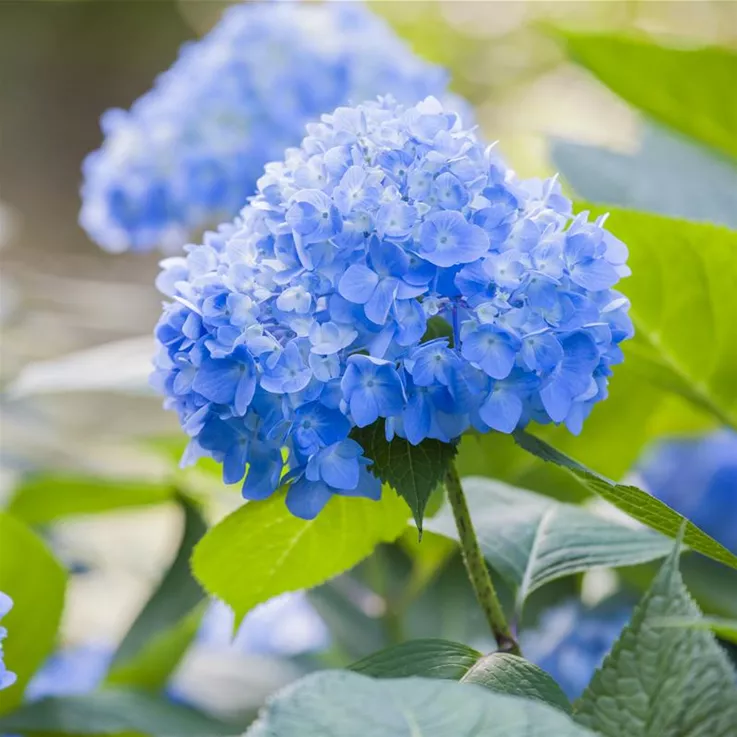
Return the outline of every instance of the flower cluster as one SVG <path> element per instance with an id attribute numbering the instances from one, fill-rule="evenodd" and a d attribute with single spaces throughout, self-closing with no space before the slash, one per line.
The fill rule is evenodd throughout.
<path id="1" fill-rule="evenodd" d="M 737 433 L 727 430 L 721 430 L 703 437 L 678 439 L 660 443 L 645 455 L 638 469 L 646 488 L 654 495 L 685 516 L 706 532 L 731 550 L 737 553 Z"/>
<path id="2" fill-rule="evenodd" d="M 632 334 L 627 300 L 611 288 L 627 271 L 625 246 L 585 213 L 574 218 L 554 179 L 522 181 L 433 97 L 407 108 L 386 97 L 377 102 L 339 109 L 311 126 L 300 148 L 288 149 L 285 162 L 269 164 L 253 198 L 237 219 L 180 257 L 164 260 L 158 287 L 171 298 L 155 331 L 160 347 L 153 380 L 192 438 L 186 461 L 205 453 L 223 464 L 225 483 L 244 481 L 243 494 L 248 499 L 265 499 L 282 483 L 291 483 L 286 503 L 296 516 L 314 517 L 334 493 L 379 498 L 380 484 L 367 469 L 371 462 L 349 432 L 384 418 L 387 440 L 397 435 L 416 445 L 428 437 L 452 443 L 466 430 L 511 432 L 531 421 L 563 423 L 577 433 L 594 404 L 605 397 L 611 366 L 623 360 L 619 343 Z"/>
<path id="3" fill-rule="evenodd" d="M 7 632 L 5 628 L 0 626 L 0 690 L 8 687 L 14 684 L 16 680 L 16 674 L 8 670 L 4 664 L 2 642 L 6 638 Z M 0 591 L 0 621 L 9 612 L 13 605 L 11 598 L 4 593 Z"/>
<path id="4" fill-rule="evenodd" d="M 249 2 L 230 8 L 219 23 L 203 40 L 183 46 L 179 59 L 128 112 L 114 108 L 101 118 L 105 144 L 85 160 L 80 222 L 94 240 L 108 251 L 164 249 L 180 249 L 190 234 L 235 216 L 251 194 L 266 162 L 281 157 L 285 148 L 300 143 L 306 123 L 342 104 L 357 103 L 388 93 L 407 103 L 415 103 L 429 94 L 444 95 L 448 84 L 445 71 L 416 57 L 384 21 L 357 3 L 287 3 Z"/>
<path id="5" fill-rule="evenodd" d="M 613 606 L 598 610 L 585 610 L 578 602 L 570 601 L 544 612 L 537 629 L 524 633 L 522 637 L 522 646 L 526 657 L 550 674 L 570 699 L 575 700 L 581 695 L 607 654 L 611 649 L 629 619 L 631 611 L 627 606 Z"/>

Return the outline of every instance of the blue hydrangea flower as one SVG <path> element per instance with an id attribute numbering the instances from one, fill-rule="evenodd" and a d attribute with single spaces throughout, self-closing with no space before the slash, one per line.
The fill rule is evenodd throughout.
<path id="1" fill-rule="evenodd" d="M 599 610 L 585 610 L 578 601 L 570 601 L 546 611 L 542 616 L 537 629 L 522 633 L 521 643 L 525 656 L 552 676 L 571 700 L 580 697 L 593 676 L 614 644 L 629 619 L 631 612 L 627 607 L 612 607 Z"/>
<path id="2" fill-rule="evenodd" d="M 178 60 L 129 111 L 111 110 L 102 116 L 103 146 L 84 161 L 80 222 L 92 239 L 109 251 L 179 250 L 189 235 L 234 216 L 250 196 L 266 162 L 280 158 L 286 147 L 299 144 L 307 123 L 342 104 L 357 103 L 386 93 L 405 103 L 415 103 L 430 94 L 445 95 L 448 81 L 445 71 L 416 57 L 383 20 L 358 3 L 287 3 L 247 2 L 228 9 L 220 22 L 203 40 L 183 46 Z M 329 222 L 319 219 L 320 182 L 327 174 L 323 166 L 307 164 L 298 175 L 301 192 L 294 197 L 287 217 L 306 242 L 313 242 L 341 223 L 337 213 L 356 206 L 361 196 L 370 197 L 375 185 L 359 166 L 336 195 L 336 208 Z M 386 219 L 403 216 L 387 202 Z M 293 293 L 282 298 L 282 306 L 297 298 Z"/>
<path id="3" fill-rule="evenodd" d="M 655 496 L 685 516 L 732 551 L 737 552 L 737 433 L 727 430 L 721 430 L 702 437 L 673 439 L 659 443 L 646 454 L 639 466 L 639 473 L 643 477 L 645 487 Z"/>
<path id="4" fill-rule="evenodd" d="M 2 642 L 7 635 L 7 630 L 0 626 L 0 690 L 8 687 L 14 684 L 16 680 L 16 674 L 7 669 L 4 662 Z M 13 602 L 9 596 L 0 591 L 0 621 L 9 612 L 13 605 Z"/>
<path id="5" fill-rule="evenodd" d="M 206 236 L 203 245 L 188 247 L 186 256 L 164 260 L 158 287 L 170 298 L 156 330 L 160 350 L 152 380 L 191 438 L 185 463 L 207 454 L 223 464 L 225 483 L 241 482 L 246 499 L 262 499 L 289 483 L 286 504 L 295 515 L 312 519 L 335 494 L 379 498 L 381 488 L 351 430 L 383 421 L 387 440 L 397 435 L 416 445 L 429 437 L 451 444 L 466 430 L 510 432 L 531 422 L 564 424 L 576 434 L 595 404 L 606 397 L 608 377 L 622 356 L 619 344 L 632 334 L 627 299 L 611 288 L 614 278 L 627 275 L 625 246 L 585 213 L 575 217 L 555 181 L 522 181 L 452 113 L 433 97 L 407 108 L 388 97 L 351 108 L 340 108 L 310 126 L 301 147 L 288 150 L 284 162 L 269 164 L 254 196 L 235 221 Z M 433 333 L 450 337 L 427 338 L 429 319 L 435 320 Z"/>

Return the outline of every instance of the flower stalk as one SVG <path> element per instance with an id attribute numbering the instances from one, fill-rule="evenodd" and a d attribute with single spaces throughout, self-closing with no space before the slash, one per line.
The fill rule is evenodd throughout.
<path id="1" fill-rule="evenodd" d="M 510 628 L 493 584 L 477 539 L 466 500 L 455 464 L 451 464 L 446 474 L 446 491 L 453 513 L 459 537 L 463 561 L 477 599 L 483 611 L 500 651 L 520 655 L 520 648 Z"/>

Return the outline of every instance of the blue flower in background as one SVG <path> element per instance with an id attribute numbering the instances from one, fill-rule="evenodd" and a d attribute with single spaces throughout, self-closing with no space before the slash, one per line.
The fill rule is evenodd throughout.
<path id="1" fill-rule="evenodd" d="M 28 685 L 25 696 L 30 701 L 53 696 L 69 696 L 85 694 L 95 689 L 104 679 L 111 664 L 114 653 L 113 648 L 105 644 L 89 643 L 59 650 L 49 657 Z"/>
<path id="2" fill-rule="evenodd" d="M 577 699 L 583 692 L 628 621 L 631 613 L 627 607 L 615 607 L 598 610 L 586 610 L 577 601 L 571 601 L 546 611 L 542 616 L 537 629 L 522 633 L 521 643 L 525 656 L 552 676 L 571 700 Z"/>
<path id="3" fill-rule="evenodd" d="M 638 470 L 648 491 L 685 516 L 732 551 L 737 552 L 737 433 L 727 430 L 721 430 L 702 437 L 673 439 L 659 443 L 647 453 L 639 465 Z"/>
<path id="4" fill-rule="evenodd" d="M 235 215 L 253 192 L 266 162 L 280 158 L 286 148 L 299 143 L 307 123 L 342 104 L 355 103 L 389 93 L 402 102 L 415 103 L 430 94 L 445 95 L 448 78 L 443 70 L 416 57 L 384 21 L 358 3 L 285 3 L 249 2 L 228 9 L 219 24 L 202 40 L 185 44 L 176 63 L 158 78 L 152 90 L 136 101 L 129 112 L 117 109 L 106 112 L 101 122 L 105 139 L 102 147 L 87 157 L 83 169 L 81 224 L 93 239 L 108 251 L 179 250 L 188 237 Z M 329 172 L 307 162 L 298 175 L 300 190 L 287 211 L 287 219 L 306 244 L 321 240 L 342 224 L 335 209 L 327 220 L 322 220 L 320 185 Z M 363 205 L 379 191 L 358 166 L 354 178 L 347 180 L 335 207 Z M 392 220 L 403 216 L 388 202 L 385 217 Z"/>
<path id="5" fill-rule="evenodd" d="M 16 680 L 16 674 L 8 670 L 5 665 L 3 657 L 3 651 L 2 642 L 7 635 L 7 630 L 0 626 L 0 690 L 8 687 L 14 684 Z M 9 612 L 13 605 L 13 602 L 9 596 L 0 591 L 0 621 Z"/>
<path id="6" fill-rule="evenodd" d="M 214 601 L 205 614 L 197 637 L 198 643 L 208 648 L 233 648 L 239 652 L 286 657 L 323 650 L 329 646 L 330 636 L 326 624 L 309 602 L 305 593 L 298 592 L 281 595 L 255 608 L 245 618 L 234 636 L 234 613 L 221 601 Z"/>
<path id="7" fill-rule="evenodd" d="M 324 650 L 329 644 L 329 633 L 323 621 L 302 593 L 291 593 L 277 597 L 253 610 L 245 618 L 233 637 L 234 615 L 228 607 L 219 601 L 213 601 L 204 616 L 197 636 L 197 644 L 215 657 L 220 653 L 255 654 L 286 658 L 303 653 Z M 109 643 L 88 643 L 62 648 L 49 657 L 28 685 L 25 694 L 27 700 L 32 701 L 51 696 L 69 696 L 86 694 L 98 687 L 104 681 L 113 660 L 114 649 Z M 167 688 L 167 694 L 183 698 L 173 679 Z"/>
<path id="8" fill-rule="evenodd" d="M 259 500 L 291 482 L 285 501 L 294 515 L 312 519 L 335 494 L 378 499 L 381 488 L 351 431 L 382 420 L 387 440 L 397 435 L 416 445 L 429 437 L 452 444 L 466 430 L 510 432 L 531 422 L 564 424 L 576 434 L 595 404 L 606 396 L 608 376 L 623 357 L 617 345 L 632 334 L 626 298 L 611 289 L 612 274 L 627 276 L 626 247 L 585 213 L 572 217 L 570 202 L 560 195 L 556 181 L 520 180 L 459 118 L 433 97 L 408 108 L 387 97 L 352 108 L 340 108 L 310 126 L 301 147 L 287 150 L 285 161 L 268 164 L 257 193 L 236 220 L 178 258 L 166 259 L 159 285 L 170 298 L 156 331 L 160 349 L 152 382 L 166 397 L 166 406 L 176 410 L 191 441 L 187 459 L 207 454 L 223 464 L 225 483 L 243 482 L 244 497 Z M 444 327 L 437 334 L 451 337 L 424 340 L 430 318 Z"/>

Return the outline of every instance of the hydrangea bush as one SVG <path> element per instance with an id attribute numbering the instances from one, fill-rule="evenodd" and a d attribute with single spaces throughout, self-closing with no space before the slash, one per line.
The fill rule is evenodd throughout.
<path id="1" fill-rule="evenodd" d="M 299 143 L 306 123 L 337 106 L 391 93 L 399 100 L 412 104 L 430 94 L 443 95 L 447 87 L 448 73 L 416 57 L 385 22 L 358 3 L 290 3 L 249 2 L 230 7 L 213 30 L 200 41 L 184 45 L 176 63 L 158 78 L 153 89 L 137 100 L 129 111 L 112 109 L 102 117 L 103 146 L 84 160 L 81 223 L 92 239 L 109 251 L 146 251 L 158 246 L 179 250 L 190 233 L 234 216 L 252 193 L 265 163 L 282 157 L 285 147 Z"/>
<path id="2" fill-rule="evenodd" d="M 175 468 L 185 442 L 159 438 L 145 449 L 161 455 L 160 478 L 103 478 L 98 457 L 83 459 L 97 474 L 57 472 L 21 480 L 0 512 L 0 587 L 15 599 L 7 671 L 0 646 L 0 734 L 146 734 L 299 737 L 328 734 L 379 737 L 408 734 L 586 737 L 733 737 L 737 732 L 737 676 L 725 640 L 736 642 L 737 476 L 734 317 L 737 312 L 737 235 L 725 228 L 598 205 L 573 204 L 557 180 L 521 179 L 483 139 L 462 101 L 447 94 L 446 72 L 417 58 L 364 5 L 302 2 L 236 5 L 204 40 L 184 48 L 179 59 L 130 110 L 104 116 L 105 144 L 85 161 L 82 224 L 109 251 L 171 249 L 156 283 L 166 300 L 155 332 L 157 349 L 151 380 L 188 437 L 182 463 L 208 459 L 196 472 Z M 166 505 L 181 523 L 178 550 L 118 645 L 65 648 L 65 593 L 98 565 L 67 567 L 53 548 L 55 521 L 133 506 Z M 561 33 L 580 60 L 621 94 L 640 76 L 654 75 L 653 90 L 624 96 L 679 133 L 668 148 L 676 161 L 637 154 L 670 174 L 680 201 L 683 180 L 711 183 L 702 193 L 719 210 L 717 191 L 731 175 L 698 165 L 702 143 L 735 154 L 722 81 L 737 76 L 734 55 L 718 49 L 667 51 L 642 41 Z M 627 157 L 575 145 L 560 162 L 597 200 L 639 203 Z M 670 432 L 725 427 L 708 435 L 659 443 L 631 470 L 666 418 Z M 643 163 L 636 174 L 657 201 L 673 197 L 662 173 L 655 188 Z M 270 701 L 253 723 L 252 707 L 287 678 L 309 674 Z M 586 467 L 578 460 L 598 459 L 621 484 Z M 699 141 L 685 157 L 677 153 L 689 132 Z M 249 500 L 243 504 L 220 485 L 220 476 Z M 422 29 L 443 44 L 433 16 Z M 13 602 L 0 592 L 0 619 Z M 680 553 L 695 552 L 681 576 Z M 605 409 L 610 380 L 620 383 Z M 623 513 L 589 501 L 594 494 Z M 667 558 L 652 578 L 650 564 Z M 630 568 L 619 576 L 600 568 Z"/>
<path id="3" fill-rule="evenodd" d="M 191 438 L 187 460 L 206 454 L 222 463 L 225 483 L 242 483 L 245 498 L 263 499 L 288 482 L 287 506 L 299 517 L 314 518 L 333 494 L 379 498 L 380 484 L 351 431 L 384 419 L 387 440 L 397 435 L 416 445 L 429 437 L 452 444 L 467 430 L 511 432 L 530 423 L 564 423 L 576 434 L 594 405 L 606 396 L 611 367 L 622 360 L 620 343 L 632 335 L 627 299 L 612 288 L 627 272 L 627 247 L 585 213 L 575 216 L 555 180 L 519 180 L 461 119 L 433 97 L 408 108 L 388 97 L 351 108 L 340 108 L 310 126 L 301 147 L 288 150 L 284 162 L 269 164 L 254 196 L 235 221 L 208 235 L 202 245 L 187 248 L 187 256 L 167 259 L 157 285 L 170 299 L 155 333 L 160 346 L 153 380 Z"/>

